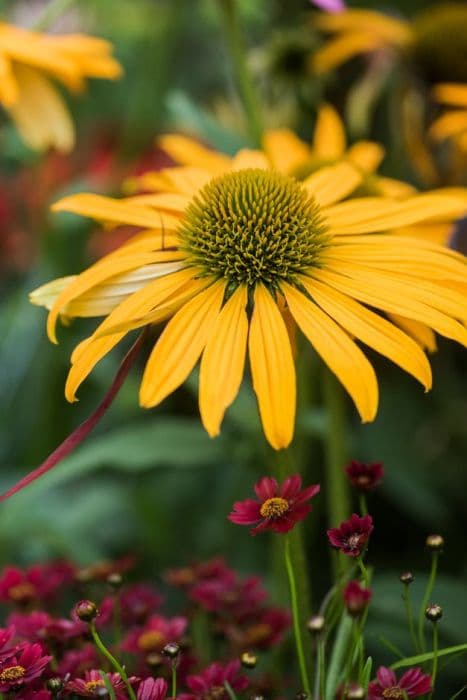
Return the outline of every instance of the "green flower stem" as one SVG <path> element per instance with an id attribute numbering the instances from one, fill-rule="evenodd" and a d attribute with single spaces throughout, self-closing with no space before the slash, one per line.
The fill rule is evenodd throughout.
<path id="1" fill-rule="evenodd" d="M 366 587 L 369 587 L 369 583 L 370 579 L 368 571 L 365 566 L 364 564 L 361 556 L 357 557 L 357 563 L 359 568 L 362 575 L 363 580 Z"/>
<path id="2" fill-rule="evenodd" d="M 66 11 L 72 6 L 75 0 L 52 0 L 48 6 L 44 10 L 31 28 L 37 31 L 45 31 Z"/>
<path id="3" fill-rule="evenodd" d="M 104 656 L 119 674 L 125 684 L 130 700 L 136 700 L 135 694 L 128 679 L 125 669 L 123 667 L 107 648 L 102 641 L 96 630 L 94 622 L 90 622 L 89 627 L 94 643 L 99 652 Z"/>
<path id="4" fill-rule="evenodd" d="M 303 688 L 309 697 L 311 697 L 311 688 L 305 656 L 303 641 L 303 620 L 300 614 L 300 610 L 298 602 L 297 587 L 295 576 L 294 568 L 291 556 L 291 540 L 287 534 L 285 541 L 285 546 L 284 550 L 285 556 L 285 563 L 289 582 L 290 596 L 292 609 L 294 632 L 298 659 Z"/>
<path id="5" fill-rule="evenodd" d="M 248 128 L 252 144 L 256 147 L 260 147 L 262 138 L 262 119 L 253 84 L 246 60 L 246 55 L 238 11 L 238 0 L 218 0 L 222 15 L 225 35 L 233 65 L 235 75 L 248 122 Z"/>
<path id="6" fill-rule="evenodd" d="M 425 611 L 431 596 L 434 586 L 437 574 L 439 552 L 433 552 L 432 554 L 430 575 L 427 584 L 419 612 L 418 625 L 418 631 L 419 645 L 421 650 L 424 651 L 426 647 L 424 631 Z"/>
<path id="7" fill-rule="evenodd" d="M 224 681 L 224 686 L 227 693 L 230 699 L 231 700 L 238 700 L 236 695 L 233 689 L 228 681 Z"/>
<path id="8" fill-rule="evenodd" d="M 368 513 L 367 501 L 365 493 L 360 493 L 359 496 L 359 503 L 360 515 L 363 516 L 367 515 Z"/>
<path id="9" fill-rule="evenodd" d="M 350 513 L 350 497 L 347 483 L 343 469 L 347 457 L 346 444 L 346 422 L 344 396 L 342 388 L 335 377 L 327 368 L 323 368 L 323 385 L 324 399 L 327 412 L 327 429 L 325 439 L 326 487 L 328 503 L 329 526 L 335 527 L 348 518 Z M 334 553 L 333 565 L 337 577 L 340 573 L 340 566 L 346 569 L 351 565 L 347 557 L 344 562 L 339 562 L 338 555 Z"/>
<path id="10" fill-rule="evenodd" d="M 321 634 L 317 643 L 317 649 L 316 668 L 314 688 L 313 700 L 322 700 L 325 696 L 326 667 L 325 660 L 325 639 Z"/>
<path id="11" fill-rule="evenodd" d="M 171 669 L 172 689 L 171 696 L 172 698 L 176 698 L 177 690 L 177 663 L 176 661 L 171 663 Z"/>
<path id="12" fill-rule="evenodd" d="M 439 637 L 438 639 L 438 625 L 436 621 L 433 624 L 433 656 L 431 677 L 432 679 L 432 691 L 430 695 L 430 700 L 433 696 L 436 681 L 438 665 Z"/>
<path id="13" fill-rule="evenodd" d="M 406 613 L 409 630 L 413 648 L 415 653 L 419 652 L 419 645 L 416 634 L 415 629 L 412 607 L 410 599 L 409 584 L 404 584 L 402 595 L 402 600 L 403 598 Z"/>

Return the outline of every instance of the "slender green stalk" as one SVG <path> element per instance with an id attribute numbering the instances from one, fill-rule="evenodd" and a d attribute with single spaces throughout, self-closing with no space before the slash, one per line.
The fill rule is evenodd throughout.
<path id="1" fill-rule="evenodd" d="M 403 598 L 406 613 L 409 630 L 413 648 L 415 653 L 419 651 L 419 643 L 416 635 L 412 607 L 410 599 L 409 588 L 409 584 L 404 584 L 402 595 L 402 600 Z"/>
<path id="2" fill-rule="evenodd" d="M 299 665 L 303 688 L 310 698 L 311 696 L 311 689 L 305 657 L 303 641 L 303 620 L 301 619 L 298 601 L 296 579 L 290 551 L 290 538 L 286 535 L 285 546 L 285 562 L 289 583 L 293 619 L 294 633 Z"/>
<path id="3" fill-rule="evenodd" d="M 125 669 L 111 653 L 104 644 L 101 639 L 96 630 L 94 622 L 90 622 L 89 625 L 90 632 L 96 647 L 100 653 L 104 656 L 118 673 L 126 686 L 130 700 L 136 700 L 136 697 L 127 675 Z"/>
<path id="4" fill-rule="evenodd" d="M 171 696 L 172 698 L 176 698 L 177 690 L 177 662 L 172 662 L 171 667 L 172 690 Z"/>
<path id="5" fill-rule="evenodd" d="M 431 677 L 432 681 L 432 691 L 430 695 L 430 700 L 433 696 L 436 681 L 438 665 L 439 638 L 438 635 L 438 626 L 437 622 L 433 622 L 433 656 Z"/>
<path id="6" fill-rule="evenodd" d="M 320 635 L 317 644 L 316 670 L 315 676 L 313 700 L 320 700 L 325 698 L 325 682 L 326 678 L 325 657 L 325 638 Z"/>
<path id="7" fill-rule="evenodd" d="M 323 387 L 325 404 L 327 411 L 327 430 L 325 440 L 326 478 L 326 491 L 328 499 L 328 514 L 330 526 L 335 527 L 342 521 L 348 518 L 350 511 L 350 499 L 348 486 L 343 469 L 347 457 L 346 442 L 346 422 L 344 397 L 342 388 L 334 376 L 327 368 L 323 368 Z M 339 561 L 339 557 L 334 555 L 333 563 L 335 576 L 339 574 L 340 567 L 348 568 L 350 563 L 347 559 Z"/>
<path id="8" fill-rule="evenodd" d="M 232 687 L 231 686 L 228 681 L 224 681 L 224 686 L 227 693 L 230 699 L 231 700 L 237 700 L 237 697 Z M 173 697 L 175 698 L 175 694 Z"/>
<path id="9" fill-rule="evenodd" d="M 432 552 L 431 568 L 429 577 L 419 612 L 418 625 L 418 635 L 420 648 L 423 652 L 426 647 L 424 632 L 425 611 L 431 596 L 434 586 L 437 574 L 438 560 L 439 556 L 439 552 Z"/>
<path id="10" fill-rule="evenodd" d="M 364 564 L 361 556 L 360 556 L 358 557 L 357 558 L 357 563 L 359 568 L 362 575 L 362 577 L 366 587 L 368 587 L 370 579 L 368 571 L 365 566 Z"/>
<path id="11" fill-rule="evenodd" d="M 37 31 L 44 31 L 50 27 L 61 15 L 71 7 L 75 0 L 52 0 L 49 5 L 47 5 L 34 24 L 32 28 Z"/>
<path id="12" fill-rule="evenodd" d="M 367 500 L 366 497 L 365 493 L 360 493 L 359 496 L 359 503 L 360 515 L 364 516 L 368 514 Z"/>
<path id="13" fill-rule="evenodd" d="M 263 132 L 261 115 L 249 69 L 246 60 L 246 55 L 238 11 L 238 0 L 218 0 L 222 13 L 225 36 L 233 66 L 236 79 L 248 122 L 248 128 L 252 144 L 256 147 L 260 147 Z"/>

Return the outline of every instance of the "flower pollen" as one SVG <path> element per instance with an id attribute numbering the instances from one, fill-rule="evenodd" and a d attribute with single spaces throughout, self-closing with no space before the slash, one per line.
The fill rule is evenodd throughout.
<path id="1" fill-rule="evenodd" d="M 0 682 L 9 682 L 19 680 L 23 678 L 25 674 L 26 670 L 23 666 L 19 665 L 8 667 L 0 672 Z"/>
<path id="2" fill-rule="evenodd" d="M 273 289 L 282 281 L 293 281 L 296 275 L 319 265 L 319 255 L 326 241 L 326 228 L 318 206 L 303 187 L 294 178 L 275 172 L 258 169 L 244 169 L 219 176 L 203 187 L 187 209 L 182 227 L 179 231 L 181 249 L 185 251 L 192 264 L 200 268 L 203 275 L 227 279 L 232 289 L 240 285 L 252 286 L 261 282 Z"/>
<path id="3" fill-rule="evenodd" d="M 404 692 L 402 691 L 400 687 L 395 687 L 391 688 L 384 689 L 382 694 L 384 698 L 386 698 L 392 700 L 403 700 L 404 696 Z"/>
<path id="4" fill-rule="evenodd" d="M 85 682 L 85 686 L 88 691 L 93 692 L 97 689 L 100 688 L 105 687 L 105 683 L 102 679 L 100 680 L 92 680 Z"/>
<path id="5" fill-rule="evenodd" d="M 281 497 L 273 497 L 266 500 L 262 505 L 260 509 L 260 513 L 262 517 L 267 518 L 273 518 L 280 517 L 286 513 L 289 508 L 289 504 L 287 500 Z"/>
<path id="6" fill-rule="evenodd" d="M 139 649 L 145 651 L 149 651 L 158 648 L 162 646 L 165 640 L 164 635 L 160 631 L 156 630 L 149 630 L 142 633 L 139 637 L 137 642 Z"/>

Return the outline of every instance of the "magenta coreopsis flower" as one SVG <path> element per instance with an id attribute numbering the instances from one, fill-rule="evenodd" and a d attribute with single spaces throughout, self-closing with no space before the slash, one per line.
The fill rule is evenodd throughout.
<path id="1" fill-rule="evenodd" d="M 373 463 L 367 464 L 352 460 L 350 464 L 345 467 L 344 470 L 351 484 L 360 491 L 365 492 L 375 489 L 381 481 L 384 475 L 384 469 L 382 463 Z"/>
<path id="2" fill-rule="evenodd" d="M 261 649 L 267 649 L 281 642 L 285 631 L 288 629 L 291 623 L 291 614 L 286 610 L 279 608 L 270 607 L 255 612 L 251 619 L 237 622 L 231 622 L 227 621 L 221 628 L 226 636 L 238 650 L 243 651 L 246 649 L 252 650 Z"/>
<path id="3" fill-rule="evenodd" d="M 153 652 L 160 652 L 167 643 L 172 642 L 179 642 L 185 632 L 188 622 L 185 617 L 178 616 L 171 618 L 166 618 L 160 615 L 154 615 L 149 618 L 144 626 L 139 626 L 131 629 L 121 643 L 121 650 L 136 654 L 147 654 Z"/>
<path id="4" fill-rule="evenodd" d="M 372 597 L 372 590 L 361 585 L 359 581 L 355 580 L 351 580 L 345 587 L 343 591 L 343 596 L 345 607 L 350 616 L 356 617 L 360 616 L 366 609 Z"/>
<path id="5" fill-rule="evenodd" d="M 301 476 L 297 474 L 287 478 L 279 489 L 276 479 L 268 477 L 262 478 L 253 486 L 258 500 L 248 499 L 234 503 L 234 508 L 228 517 L 232 522 L 242 525 L 258 524 L 249 532 L 253 535 L 265 530 L 271 530 L 278 533 L 285 533 L 292 529 L 297 522 L 304 519 L 311 510 L 311 506 L 307 502 L 320 491 L 320 485 L 313 485 L 302 490 Z"/>
<path id="6" fill-rule="evenodd" d="M 68 675 L 68 677 L 78 677 L 84 674 L 85 671 L 89 671 L 99 666 L 100 660 L 92 643 L 87 643 L 77 649 L 71 649 L 64 652 L 59 662 L 58 669 L 59 676 L 64 677 Z"/>
<path id="7" fill-rule="evenodd" d="M 84 678 L 76 678 L 69 681 L 65 684 L 64 691 L 67 694 L 73 694 L 82 697 L 101 697 L 105 688 L 105 684 L 100 670 L 93 669 L 84 673 Z M 106 676 L 113 689 L 118 700 L 127 700 L 127 693 L 125 684 L 119 673 L 107 673 Z M 127 680 L 133 685 L 139 680 L 135 677 L 131 677 Z"/>
<path id="8" fill-rule="evenodd" d="M 216 662 L 212 664 L 199 674 L 187 676 L 186 684 L 192 693 L 179 694 L 177 700 L 198 700 L 208 698 L 216 698 L 216 700 L 228 700 L 228 694 L 225 688 L 225 681 L 229 684 L 234 691 L 240 692 L 246 689 L 249 683 L 248 678 L 239 673 L 240 667 L 240 663 L 237 659 L 226 664 Z"/>
<path id="9" fill-rule="evenodd" d="M 385 700 L 388 698 L 404 700 L 424 695 L 431 692 L 432 687 L 431 676 L 422 672 L 420 668 L 413 668 L 404 673 L 399 680 L 391 669 L 384 667 L 380 667 L 377 672 L 377 680 L 369 683 L 368 700 Z"/>
<path id="10" fill-rule="evenodd" d="M 120 608 L 121 618 L 124 624 L 128 625 L 144 623 L 148 616 L 156 611 L 160 606 L 163 600 L 161 595 L 151 586 L 142 583 L 128 586 L 121 591 L 118 597 L 118 604 Z M 115 597 L 105 597 L 99 605 L 99 615 L 96 621 L 96 626 L 101 627 L 110 623 L 114 618 L 114 610 L 116 602 Z"/>
<path id="11" fill-rule="evenodd" d="M 35 679 L 41 676 L 44 670 L 52 657 L 43 654 L 43 647 L 39 644 L 26 644 L 19 648 L 15 655 L 8 658 L 0 663 L 0 693 L 5 693 L 29 683 Z"/>
<path id="12" fill-rule="evenodd" d="M 360 556 L 365 548 L 370 535 L 373 530 L 373 521 L 371 515 L 366 515 L 362 517 L 354 513 L 348 520 L 343 522 L 336 528 L 329 529 L 327 533 L 330 544 L 341 551 L 345 554 L 352 557 L 356 557 Z"/>
<path id="13" fill-rule="evenodd" d="M 346 9 L 345 3 L 341 0 L 311 0 L 312 4 L 325 11 L 333 13 L 341 12 Z"/>
<path id="14" fill-rule="evenodd" d="M 221 616 L 226 617 L 230 620 L 242 620 L 246 617 L 255 616 L 259 610 L 261 605 L 267 599 L 267 593 L 263 586 L 259 577 L 253 576 L 244 579 L 240 579 L 235 572 L 230 572 L 216 579 L 205 580 L 193 587 L 190 593 L 190 598 L 210 612 L 214 612 Z"/>
<path id="15" fill-rule="evenodd" d="M 67 562 L 54 562 L 46 564 L 33 566 L 24 571 L 16 567 L 6 567 L 3 571 L 0 580 L 0 601 L 14 603 L 18 605 L 24 605 L 37 600 L 45 601 L 53 597 L 64 585 L 72 582 L 74 578 L 74 567 Z"/>
<path id="16" fill-rule="evenodd" d="M 161 678 L 156 679 L 149 677 L 140 682 L 137 693 L 137 700 L 162 700 L 166 697 L 168 686 L 167 682 Z"/>

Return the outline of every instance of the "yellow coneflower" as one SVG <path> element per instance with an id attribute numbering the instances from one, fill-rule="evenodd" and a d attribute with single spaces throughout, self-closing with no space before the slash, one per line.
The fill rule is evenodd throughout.
<path id="1" fill-rule="evenodd" d="M 434 121 L 430 128 L 429 133 L 432 138 L 436 141 L 440 141 L 451 140 L 463 153 L 467 154 L 467 84 L 459 84 L 447 83 L 436 86 L 433 92 L 435 100 L 442 104 L 452 108 Z"/>
<path id="2" fill-rule="evenodd" d="M 52 147 L 64 152 L 69 151 L 74 145 L 74 127 L 65 103 L 50 79 L 58 81 L 74 92 L 81 91 L 85 86 L 86 78 L 117 79 L 121 74 L 121 66 L 111 55 L 112 47 L 107 41 L 81 34 L 50 36 L 20 28 L 0 22 L 0 104 L 9 112 L 23 140 L 33 149 L 42 150 Z"/>
<path id="3" fill-rule="evenodd" d="M 167 322 L 148 359 L 140 390 L 141 406 L 155 406 L 184 382 L 200 358 L 199 403 L 203 423 L 210 436 L 218 435 L 225 410 L 235 400 L 243 375 L 248 350 L 253 385 L 266 437 L 275 449 L 286 447 L 292 439 L 295 419 L 296 377 L 288 326 L 295 324 L 350 394 L 364 422 L 374 420 L 378 404 L 377 377 L 358 342 L 373 348 L 411 374 L 428 390 L 431 385 L 431 367 L 420 345 L 378 312 L 401 314 L 465 345 L 467 341 L 465 298 L 455 289 L 447 288 L 443 279 L 465 280 L 465 267 L 461 255 L 432 244 L 385 234 L 387 230 L 458 210 L 458 199 L 433 194 L 417 195 L 402 202 L 375 197 L 341 201 L 361 183 L 362 173 L 346 162 L 320 169 L 302 182 L 271 169 L 263 153 L 243 150 L 231 160 L 212 152 L 209 170 L 185 166 L 166 169 L 152 176 L 157 192 L 121 201 L 90 194 L 72 195 L 54 205 L 55 211 L 68 211 L 115 224 L 128 224 L 142 228 L 130 241 L 77 276 L 50 283 L 32 293 L 32 302 L 49 308 L 48 334 L 56 342 L 55 327 L 59 316 L 106 316 L 94 333 L 75 348 L 65 396 L 73 402 L 78 388 L 97 363 L 132 329 L 154 323 Z M 222 173 L 213 175 L 216 163 Z"/>

